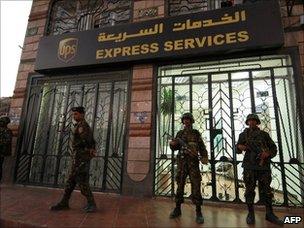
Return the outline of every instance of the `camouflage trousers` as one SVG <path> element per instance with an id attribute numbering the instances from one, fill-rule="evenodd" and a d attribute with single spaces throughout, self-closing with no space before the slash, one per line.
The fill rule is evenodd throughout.
<path id="1" fill-rule="evenodd" d="M 176 204 L 180 204 L 184 202 L 184 188 L 186 183 L 186 179 L 189 174 L 191 185 L 191 195 L 190 197 L 194 205 L 201 206 L 203 201 L 200 188 L 201 184 L 201 176 L 199 168 L 199 161 L 197 158 L 193 158 L 188 156 L 183 156 L 185 157 L 178 156 L 177 161 L 177 166 L 178 164 L 177 171 L 176 179 L 177 183 L 177 190 L 175 198 Z"/>
<path id="2" fill-rule="evenodd" d="M 0 183 L 2 179 L 2 175 L 3 167 L 2 168 L 4 161 L 4 156 L 1 156 L 0 154 Z"/>
<path id="3" fill-rule="evenodd" d="M 94 198 L 89 186 L 89 173 L 90 161 L 85 161 L 77 160 L 73 162 L 73 163 L 69 177 L 66 184 L 64 192 L 63 201 L 69 201 L 70 198 L 72 193 L 76 186 L 78 183 L 81 193 L 88 199 L 86 200 L 90 203 L 94 203 Z"/>
<path id="4" fill-rule="evenodd" d="M 254 203 L 255 193 L 256 182 L 258 181 L 260 192 L 261 201 L 267 206 L 271 206 L 272 202 L 273 195 L 272 190 L 270 186 L 272 179 L 270 170 L 246 170 L 245 168 L 243 175 L 243 179 L 246 187 L 245 194 L 246 203 L 248 204 L 252 204 Z"/>

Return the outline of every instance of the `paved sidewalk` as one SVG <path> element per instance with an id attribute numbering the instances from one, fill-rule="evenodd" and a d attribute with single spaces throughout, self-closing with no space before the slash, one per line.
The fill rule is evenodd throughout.
<path id="1" fill-rule="evenodd" d="M 165 198 L 139 198 L 129 197 L 112 194 L 94 193 L 98 209 L 97 213 L 86 214 L 82 210 L 86 202 L 79 191 L 74 192 L 70 204 L 70 210 L 64 211 L 53 212 L 49 210 L 50 206 L 58 201 L 64 192 L 60 189 L 53 189 L 38 187 L 25 187 L 17 185 L 8 186 L 6 185 L 0 185 L 1 194 L 0 227 L 91 227 L 185 227 L 247 227 L 245 220 L 247 214 L 245 205 L 234 205 L 222 203 L 220 205 L 215 203 L 206 202 L 203 209 L 205 220 L 205 224 L 198 226 L 195 222 L 195 207 L 189 203 L 185 203 L 182 208 L 182 218 L 170 220 L 168 217 L 170 212 L 174 206 L 173 200 Z M 274 227 L 264 220 L 264 210 L 259 208 L 256 212 L 256 223 L 255 227 Z M 302 215 L 303 220 L 303 209 L 277 209 L 276 213 L 281 219 L 286 215 Z M 289 226 L 294 228 L 303 226 L 303 221 L 301 224 Z"/>

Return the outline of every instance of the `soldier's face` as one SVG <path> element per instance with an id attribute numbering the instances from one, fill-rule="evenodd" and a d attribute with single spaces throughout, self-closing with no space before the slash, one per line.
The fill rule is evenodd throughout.
<path id="1" fill-rule="evenodd" d="M 73 113 L 73 119 L 78 122 L 79 121 L 82 119 L 83 119 L 84 114 L 80 113 L 76 111 L 74 112 Z"/>
<path id="2" fill-rule="evenodd" d="M 257 121 L 254 119 L 250 119 L 249 121 L 248 119 L 248 124 L 250 128 L 255 128 L 257 125 Z"/>
<path id="3" fill-rule="evenodd" d="M 183 121 L 183 125 L 184 123 L 185 127 L 190 127 L 192 123 L 191 119 L 187 118 L 184 118 Z"/>

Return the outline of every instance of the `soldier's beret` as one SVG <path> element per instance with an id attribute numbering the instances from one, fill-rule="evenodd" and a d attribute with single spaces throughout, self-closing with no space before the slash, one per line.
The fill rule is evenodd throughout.
<path id="1" fill-rule="evenodd" d="M 81 106 L 77 106 L 79 107 L 73 107 L 71 110 L 74 112 L 78 112 L 84 114 L 85 112 L 85 108 Z"/>
<path id="2" fill-rule="evenodd" d="M 252 120 L 256 120 L 258 125 L 261 124 L 260 120 L 257 114 L 251 113 L 253 114 L 249 114 L 246 119 L 246 122 L 245 120 L 246 125 L 248 125 L 248 121 L 254 119 Z"/>
<path id="3" fill-rule="evenodd" d="M 7 116 L 1 116 L 0 118 L 0 122 L 7 124 L 11 123 L 10 122 L 10 118 Z"/>
<path id="4" fill-rule="evenodd" d="M 194 119 L 193 115 L 190 113 L 184 113 L 181 118 L 181 122 L 183 123 L 183 120 L 186 119 L 190 119 L 192 122 L 193 124 L 195 122 Z"/>

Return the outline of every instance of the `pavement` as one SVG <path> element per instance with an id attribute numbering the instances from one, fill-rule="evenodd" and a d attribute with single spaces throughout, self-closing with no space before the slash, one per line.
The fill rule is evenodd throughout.
<path id="1" fill-rule="evenodd" d="M 248 227 L 245 220 L 247 213 L 245 205 L 243 204 L 222 203 L 206 201 L 203 207 L 203 213 L 205 218 L 205 222 L 202 226 L 195 223 L 195 208 L 190 201 L 182 205 L 182 216 L 177 219 L 169 219 L 169 214 L 175 205 L 173 199 L 169 198 L 140 198 L 125 196 L 114 194 L 94 192 L 94 194 L 98 209 L 96 213 L 85 213 L 82 208 L 86 205 L 86 201 L 79 191 L 75 191 L 72 196 L 69 210 L 52 212 L 48 208 L 59 201 L 63 193 L 63 189 L 56 189 L 40 187 L 33 187 L 17 185 L 1 185 L 0 186 L 0 228 L 13 227 L 89 227 L 153 227 Z M 296 225 L 286 225 L 283 227 L 303 227 L 304 212 L 304 208 L 275 208 L 275 212 L 278 217 L 283 218 L 288 215 L 293 216 L 302 216 L 302 222 Z M 263 207 L 257 205 L 256 210 L 256 225 L 250 227 L 276 227 L 265 220 L 265 211 Z"/>

